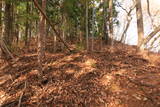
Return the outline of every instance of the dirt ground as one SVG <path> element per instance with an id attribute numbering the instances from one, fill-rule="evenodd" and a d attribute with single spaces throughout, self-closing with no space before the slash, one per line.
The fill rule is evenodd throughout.
<path id="1" fill-rule="evenodd" d="M 37 57 L 37 53 L 29 53 L 16 57 L 16 61 L 9 61 L 9 63 L 0 59 L 0 107 L 63 107 L 160 107 L 160 55 L 154 53 L 142 52 L 137 52 L 137 48 L 134 46 L 129 46 L 116 43 L 114 47 L 106 46 L 102 52 L 79 52 L 70 54 L 63 52 L 51 54 L 52 53 L 46 53 L 46 59 L 44 65 L 44 69 L 43 76 L 44 77 L 40 78 L 40 74 L 38 70 Z"/>

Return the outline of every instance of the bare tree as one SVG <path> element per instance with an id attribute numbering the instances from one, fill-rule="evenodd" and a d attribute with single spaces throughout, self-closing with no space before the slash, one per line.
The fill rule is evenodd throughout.
<path id="1" fill-rule="evenodd" d="M 136 4 L 134 3 L 129 9 L 129 11 L 123 7 L 120 3 L 117 4 L 118 6 L 119 7 L 127 13 L 126 20 L 127 18 L 127 23 L 126 24 L 123 32 L 122 33 L 121 37 L 120 42 L 124 42 L 126 38 L 126 36 L 125 36 L 128 29 L 132 20 L 131 12 L 132 14 L 132 12 L 135 8 Z"/>

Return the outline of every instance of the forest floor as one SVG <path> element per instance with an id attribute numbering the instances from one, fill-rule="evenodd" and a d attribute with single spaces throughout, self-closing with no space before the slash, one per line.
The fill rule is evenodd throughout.
<path id="1" fill-rule="evenodd" d="M 160 107 L 160 55 L 154 53 L 142 52 L 137 52 L 137 48 L 134 46 L 130 46 L 116 43 L 114 47 L 106 46 L 102 52 L 79 52 L 70 54 L 65 52 L 53 53 L 46 53 L 46 59 L 44 65 L 44 69 L 43 76 L 40 80 L 39 75 L 41 74 L 38 72 L 37 55 L 36 53 L 28 53 L 20 56 L 16 58 L 16 61 L 8 63 L 4 61 L 0 60 L 0 107 L 63 107 Z"/>

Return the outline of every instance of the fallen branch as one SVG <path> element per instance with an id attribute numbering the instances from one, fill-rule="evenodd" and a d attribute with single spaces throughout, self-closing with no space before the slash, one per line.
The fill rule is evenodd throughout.
<path id="1" fill-rule="evenodd" d="M 6 54 L 8 54 L 13 60 L 14 58 L 12 54 L 9 50 L 4 41 L 2 40 L 4 39 L 0 39 L 0 48 L 2 51 L 3 52 Z"/>
<path id="2" fill-rule="evenodd" d="M 26 80 L 25 83 L 24 89 L 23 89 L 19 99 L 18 107 L 21 107 L 21 103 L 23 95 L 24 95 L 25 90 L 27 86 Z"/>
<path id="3" fill-rule="evenodd" d="M 37 8 L 46 20 L 53 30 L 58 38 L 66 47 L 71 53 L 72 51 L 69 47 L 66 42 L 64 42 L 62 38 L 58 32 L 56 30 L 54 26 L 50 20 L 46 15 L 38 3 L 37 0 L 33 0 L 35 7 L 37 7 Z"/>

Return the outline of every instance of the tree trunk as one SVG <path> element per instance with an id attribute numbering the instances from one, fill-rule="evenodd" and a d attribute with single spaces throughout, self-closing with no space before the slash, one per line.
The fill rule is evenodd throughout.
<path id="1" fill-rule="evenodd" d="M 109 33 L 111 40 L 111 45 L 113 45 L 113 0 L 109 0 Z"/>
<path id="2" fill-rule="evenodd" d="M 107 11 L 107 6 L 108 8 L 107 4 L 108 6 L 108 1 L 104 0 L 103 3 L 103 22 L 104 20 L 103 25 L 103 36 L 106 44 L 108 44 L 109 37 L 108 36 L 108 28 L 107 25 L 108 27 L 107 22 L 107 13 L 106 15 Z"/>
<path id="3" fill-rule="evenodd" d="M 2 36 L 2 26 L 3 28 L 2 19 L 2 1 L 0 1 L 0 39 Z"/>
<path id="4" fill-rule="evenodd" d="M 61 25 L 62 29 L 62 38 L 64 42 L 65 40 L 65 34 L 66 36 L 65 31 L 65 24 L 66 22 L 64 14 L 62 14 L 62 27 Z M 63 43 L 62 42 L 62 47 L 61 48 L 63 49 L 65 47 Z"/>
<path id="5" fill-rule="evenodd" d="M 89 9 L 88 4 L 88 0 L 86 0 L 86 20 L 85 24 L 86 22 L 85 28 L 86 26 L 86 48 L 88 51 L 89 47 L 89 42 L 88 38 L 89 34 L 88 31 L 89 33 L 88 28 L 88 9 L 89 11 L 88 7 Z"/>
<path id="6" fill-rule="evenodd" d="M 144 34 L 143 21 L 143 17 L 141 4 L 141 0 L 136 0 L 136 11 L 137 19 L 137 23 L 138 37 L 138 47 L 140 47 L 144 38 Z"/>
<path id="7" fill-rule="evenodd" d="M 7 2 L 6 0 L 5 4 L 5 8 L 4 19 L 5 23 L 4 21 L 5 26 L 4 31 L 4 39 L 8 46 L 11 47 L 12 41 L 12 34 L 11 36 L 12 32 L 12 3 L 11 2 Z"/>
<path id="8" fill-rule="evenodd" d="M 1 43 L 2 39 L 2 31 L 3 33 L 2 29 L 3 27 L 2 20 L 2 11 L 1 13 L 2 9 L 2 1 L 0 1 L 0 44 L 1 46 L 2 41 Z M 0 60 L 2 57 L 2 48 L 0 47 Z"/>
<path id="9" fill-rule="evenodd" d="M 29 47 L 28 44 L 29 46 L 28 42 L 30 41 L 28 41 L 29 27 L 29 21 L 27 16 L 26 21 L 25 25 L 26 23 L 25 28 L 25 46 Z M 29 14 L 29 7 L 30 9 L 29 5 L 29 1 L 27 1 L 26 8 L 26 12 L 28 16 Z"/>
<path id="10" fill-rule="evenodd" d="M 92 15 L 92 40 L 91 51 L 95 50 L 94 49 L 94 39 L 95 29 L 94 25 L 96 24 L 94 24 L 95 20 L 95 8 L 93 6 Z"/>
<path id="11" fill-rule="evenodd" d="M 44 41 L 45 37 L 45 20 L 44 16 L 40 13 L 40 19 L 39 28 L 38 43 L 38 61 L 41 74 L 42 72 L 42 67 L 43 69 L 42 64 L 43 63 L 45 56 L 45 48 L 44 43 L 45 45 Z M 46 6 L 46 0 L 42 0 L 42 8 L 43 12 L 45 12 Z"/>

